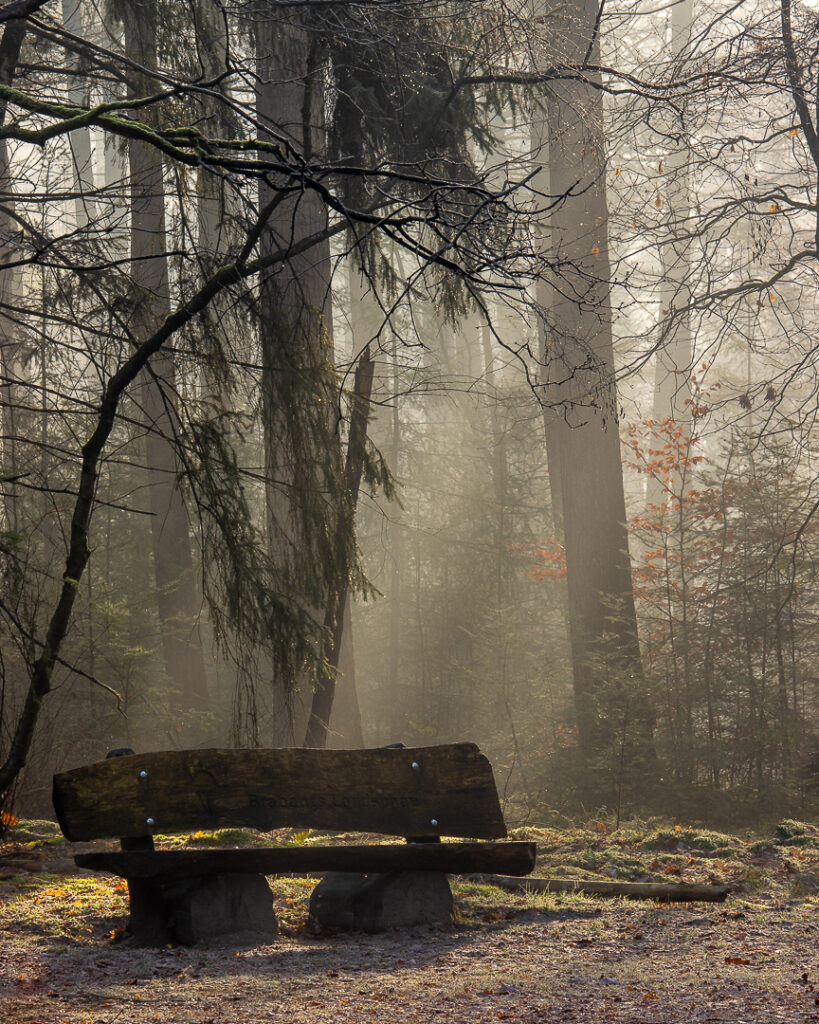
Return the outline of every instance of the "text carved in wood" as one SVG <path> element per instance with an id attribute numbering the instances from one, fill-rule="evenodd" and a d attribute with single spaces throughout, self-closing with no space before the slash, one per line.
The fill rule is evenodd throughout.
<path id="1" fill-rule="evenodd" d="M 326 798 L 320 795 L 298 796 L 249 794 L 249 805 L 252 810 L 271 811 L 283 809 L 340 809 L 344 810 L 353 808 L 372 809 L 408 810 L 421 806 L 423 802 L 420 797 L 411 795 L 353 795 L 345 797 Z"/>

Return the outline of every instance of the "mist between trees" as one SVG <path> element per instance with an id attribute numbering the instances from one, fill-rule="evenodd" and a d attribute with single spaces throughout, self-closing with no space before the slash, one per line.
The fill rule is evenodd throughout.
<path id="1" fill-rule="evenodd" d="M 48 815 L 51 772 L 104 757 L 107 749 L 245 745 L 412 745 L 473 738 L 492 758 L 512 822 L 603 809 L 616 816 L 657 811 L 730 822 L 812 813 L 819 799 L 816 367 L 819 239 L 816 6 L 746 3 L 510 0 L 17 0 L 0 9 L 0 572 L 0 785 L 5 811 Z"/>

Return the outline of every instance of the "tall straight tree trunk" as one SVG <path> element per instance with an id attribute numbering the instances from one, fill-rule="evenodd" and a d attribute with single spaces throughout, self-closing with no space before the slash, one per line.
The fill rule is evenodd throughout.
<path id="1" fill-rule="evenodd" d="M 127 179 L 127 159 L 121 138 L 106 132 L 103 139 L 103 179 L 107 201 L 112 209 L 111 217 L 115 225 L 121 229 L 116 233 L 118 237 L 126 234 L 125 226 L 127 216 L 122 199 Z M 115 6 L 111 3 L 92 27 L 89 37 L 97 44 L 119 52 L 123 49 L 122 26 Z M 100 86 L 102 100 L 106 102 L 114 101 L 122 96 L 126 90 L 121 84 L 106 82 Z"/>
<path id="2" fill-rule="evenodd" d="M 232 224 L 233 208 L 230 191 L 223 176 L 214 173 L 203 166 L 197 171 L 197 188 L 198 256 L 205 273 L 212 273 L 229 251 L 237 233 Z M 200 63 L 205 80 L 211 81 L 226 73 L 226 49 L 227 41 L 220 3 L 216 0 L 196 0 L 196 32 Z M 226 104 L 215 96 L 205 95 L 201 100 L 204 132 L 219 138 L 232 137 L 234 127 L 231 123 Z M 223 318 L 229 303 L 227 299 L 208 312 L 213 329 L 220 334 L 225 333 Z M 217 86 L 219 92 L 224 92 L 224 86 Z"/>
<path id="3" fill-rule="evenodd" d="M 688 434 L 691 424 L 690 396 L 690 375 L 693 364 L 693 348 L 690 315 L 687 310 L 691 297 L 691 245 L 684 236 L 692 229 L 689 220 L 691 204 L 690 155 L 684 105 L 675 110 L 675 121 L 668 126 L 671 147 L 664 163 L 664 172 L 659 182 L 658 200 L 667 209 L 669 237 L 662 249 L 663 280 L 660 292 L 662 305 L 660 323 L 665 336 L 656 357 L 653 417 L 656 425 L 668 420 Z M 670 7 L 670 53 L 682 76 L 684 64 L 691 42 L 693 0 L 679 0 Z M 649 505 L 662 505 L 679 491 L 683 473 L 673 470 L 666 486 L 652 475 L 648 476 L 647 495 Z M 661 440 L 655 447 L 662 447 L 665 441 Z"/>
<path id="4" fill-rule="evenodd" d="M 495 362 L 489 325 L 485 324 L 478 327 L 483 356 L 483 377 L 488 389 L 488 400 L 484 403 L 489 426 L 489 464 L 496 507 L 494 531 L 495 597 L 498 609 L 502 607 L 508 596 L 508 574 L 509 570 L 507 520 L 506 508 L 508 499 L 507 490 L 508 486 L 507 429 L 501 418 L 501 399 L 497 386 Z"/>
<path id="5" fill-rule="evenodd" d="M 191 725 L 190 712 L 204 713 L 209 709 L 205 670 L 198 625 L 199 608 L 187 515 L 178 480 L 180 469 L 174 438 L 178 420 L 175 410 L 175 368 L 172 356 L 164 347 L 151 361 L 135 394 L 144 416 L 155 577 L 164 664 L 172 685 L 171 705 L 184 716 L 183 729 Z M 142 339 L 163 322 L 170 310 L 164 203 L 163 166 L 159 150 L 133 140 L 128 149 L 131 213 L 131 274 L 134 292 L 134 307 L 130 327 L 135 340 Z M 149 5 L 135 3 L 122 5 L 126 54 L 144 68 L 156 64 L 156 38 L 155 9 Z M 203 723 L 193 719 L 193 727 L 179 734 L 184 744 L 200 742 Z M 136 82 L 134 94 L 148 94 L 154 86 L 148 79 Z"/>
<path id="6" fill-rule="evenodd" d="M 333 374 L 329 242 L 325 241 L 295 256 L 262 277 L 260 285 L 263 414 L 268 536 L 271 557 L 279 571 L 282 593 L 313 619 L 318 633 L 330 595 L 323 583 L 328 569 L 319 563 L 333 553 L 322 549 L 322 540 L 333 533 L 334 511 L 328 507 L 327 480 L 338 471 L 340 452 L 331 425 L 337 398 Z M 297 157 L 307 159 L 324 150 L 324 67 L 310 33 L 297 13 L 257 25 L 257 113 L 262 137 L 285 143 Z M 328 212 L 314 191 L 300 189 L 297 176 L 261 182 L 259 205 L 265 209 L 284 188 L 291 193 L 275 208 L 261 242 L 262 255 L 299 242 L 326 228 Z M 303 738 L 311 701 L 308 677 L 295 666 L 272 665 L 273 744 L 291 745 Z"/>
<path id="7" fill-rule="evenodd" d="M 325 615 L 325 636 L 322 653 L 329 670 L 320 672 L 313 696 L 304 745 L 308 747 L 325 747 L 334 701 L 336 685 L 335 671 L 339 669 L 345 626 L 345 615 L 350 606 L 348 585 L 342 585 L 336 593 L 331 593 Z M 354 515 L 362 476 L 374 371 L 369 343 L 359 357 L 355 375 L 349 438 L 345 463 L 345 477 L 348 501 L 346 507 L 338 513 L 338 543 L 343 545 L 343 534 L 349 527 L 342 517 Z"/>
<path id="8" fill-rule="evenodd" d="M 75 222 L 78 229 L 82 229 L 95 220 L 96 214 L 94 198 L 94 179 L 90 130 L 85 127 L 71 132 L 69 136 L 75 192 L 74 206 L 75 210 Z M 76 106 L 87 106 L 89 101 L 89 90 L 87 82 L 82 79 L 82 61 L 68 51 L 67 60 L 74 73 L 68 77 L 67 103 Z M 62 0 L 63 22 L 65 29 L 74 35 L 83 37 L 84 33 L 81 0 Z"/>
<path id="9" fill-rule="evenodd" d="M 404 528 L 400 508 L 397 503 L 393 507 L 388 523 L 388 544 L 391 562 L 389 592 L 389 643 L 387 673 L 387 689 L 390 711 L 388 725 L 390 741 L 399 741 L 406 729 L 406 707 L 405 690 L 402 686 L 401 661 L 402 640 L 405 630 L 404 616 L 405 612 L 401 570 L 404 565 Z M 401 384 L 398 360 L 399 345 L 397 337 L 393 337 L 391 353 L 392 385 L 392 402 L 390 408 L 390 434 L 389 461 L 393 474 L 400 479 L 402 458 L 402 424 L 400 410 L 400 394 Z"/>
<path id="10" fill-rule="evenodd" d="M 343 619 L 343 629 L 339 659 L 339 674 L 333 708 L 332 729 L 328 738 L 327 746 L 339 748 L 358 748 L 364 746 L 362 719 L 357 686 L 355 649 L 355 633 L 353 623 L 353 601 L 348 592 Z"/>
<path id="11" fill-rule="evenodd" d="M 15 479 L 20 469 L 18 462 L 18 444 L 19 389 L 22 371 L 19 340 L 13 314 L 6 308 L 15 303 L 18 286 L 18 274 L 15 268 L 0 269 L 0 431 L 2 438 L 0 473 L 4 479 L 2 486 L 3 505 L 0 529 L 14 532 L 18 526 L 17 491 Z M 0 211 L 0 264 L 13 261 L 14 248 L 12 242 L 15 226 L 12 216 L 13 202 L 7 202 Z M 8 140 L 2 139 L 0 143 L 0 189 L 8 195 L 11 190 L 11 178 Z"/>
<path id="12" fill-rule="evenodd" d="M 14 315 L 9 313 L 8 306 L 15 304 L 19 283 L 18 270 L 12 266 L 0 270 L 0 437 L 0 478 L 7 478 L 2 485 L 3 502 L 0 517 L 0 529 L 14 532 L 18 527 L 17 489 L 14 479 L 18 471 L 18 445 L 19 388 L 22 370 L 19 335 L 16 328 Z M 0 85 L 9 86 L 14 82 L 25 29 L 24 22 L 12 20 L 5 25 L 0 43 Z M 17 230 L 13 201 L 10 197 L 0 208 L 0 264 L 11 263 L 15 257 L 14 236 Z M 9 141 L 3 138 L 0 142 L 0 189 L 8 198 L 13 194 Z M 4 102 L 0 106 L 0 125 L 4 123 L 8 105 Z"/>
<path id="13" fill-rule="evenodd" d="M 602 93 L 591 84 L 571 80 L 554 84 L 547 106 L 550 194 L 567 196 L 551 213 L 551 250 L 563 267 L 560 286 L 553 291 L 544 353 L 548 403 L 556 403 L 559 414 L 551 419 L 549 434 L 550 474 L 559 476 L 559 486 L 552 491 L 560 497 L 566 553 L 568 608 L 575 703 L 581 753 L 598 782 L 612 772 L 612 752 L 617 744 L 615 720 L 631 722 L 628 761 L 636 760 L 636 747 L 651 752 L 652 715 L 645 702 L 629 557 L 613 359 Z M 565 62 L 575 65 L 598 62 L 597 3 L 590 0 L 569 0 L 555 27 L 556 38 L 563 40 Z"/>
<path id="14" fill-rule="evenodd" d="M 305 746 L 360 746 L 362 742 L 361 718 L 356 685 L 351 616 L 352 604 L 349 587 L 343 584 L 336 593 L 331 593 L 326 612 L 324 650 L 325 659 L 337 673 L 321 674 L 315 688 L 305 739 Z M 350 423 L 345 464 L 346 505 L 340 515 L 355 516 L 365 454 L 375 365 L 371 355 L 371 344 L 375 344 L 382 322 L 380 311 L 354 247 L 354 238 L 350 234 L 348 241 L 353 254 L 347 261 L 349 276 L 350 321 L 352 332 L 352 357 L 356 364 L 351 405 Z M 337 528 L 341 533 L 350 527 L 340 517 Z"/>
<path id="15" fill-rule="evenodd" d="M 542 371 L 543 419 L 546 448 L 552 518 L 558 533 L 562 532 L 563 497 L 562 492 L 562 482 L 559 471 L 559 448 L 561 409 L 549 407 L 548 401 L 553 390 L 547 365 L 547 351 L 552 334 L 551 310 L 555 299 L 555 290 L 548 277 L 541 277 L 536 283 L 536 301 L 540 314 L 538 318 L 538 358 Z M 532 158 L 538 164 L 533 184 L 541 196 L 552 196 L 550 164 L 551 160 L 548 119 L 544 110 L 535 110 L 531 130 Z M 541 229 L 550 238 L 552 212 L 541 213 Z"/>
<path id="16" fill-rule="evenodd" d="M 340 620 L 341 630 L 338 671 L 332 708 L 333 715 L 326 745 L 340 747 L 359 747 L 363 745 L 363 731 L 357 684 L 353 624 L 353 603 L 351 594 L 347 591 L 343 615 Z M 354 252 L 347 261 L 349 288 L 349 312 L 352 337 L 352 356 L 355 361 L 367 354 L 369 364 L 366 382 L 367 395 L 360 395 L 356 385 L 354 403 L 361 405 L 361 399 L 365 399 L 364 413 L 368 414 L 373 383 L 374 364 L 368 354 L 370 345 L 375 343 L 383 324 L 383 315 L 359 263 L 358 253 Z M 369 424 L 359 416 L 355 428 L 363 431 L 355 443 L 363 445 L 366 439 Z M 360 373 L 357 377 L 360 386 L 362 379 Z M 351 236 L 348 241 L 352 247 L 353 240 Z M 348 471 L 347 477 L 348 483 L 351 478 Z"/>

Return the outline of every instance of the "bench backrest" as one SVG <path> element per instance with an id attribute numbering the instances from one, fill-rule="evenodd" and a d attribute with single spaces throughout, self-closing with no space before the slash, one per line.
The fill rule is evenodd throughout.
<path id="1" fill-rule="evenodd" d="M 502 838 L 506 833 L 491 766 L 473 743 L 426 747 L 348 750 L 282 749 L 215 749 L 157 752 L 116 757 L 54 776 L 53 800 L 59 823 L 67 838 L 74 841 L 232 827 L 250 827 L 265 831 L 286 827 L 373 832 L 410 838 L 443 835 L 461 838 Z"/>

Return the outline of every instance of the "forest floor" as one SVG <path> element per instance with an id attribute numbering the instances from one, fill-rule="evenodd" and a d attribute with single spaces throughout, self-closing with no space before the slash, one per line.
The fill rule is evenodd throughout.
<path id="1" fill-rule="evenodd" d="M 281 935 L 273 942 L 258 946 L 246 938 L 188 948 L 139 949 L 126 937 L 127 890 L 121 880 L 75 870 L 71 857 L 78 847 L 64 843 L 52 822 L 21 822 L 0 846 L 0 1020 L 5 1024 L 183 1024 L 316 1024 L 327 1021 L 484 1022 L 728 1022 L 732 1024 L 819 1021 L 819 828 L 784 822 L 773 835 L 738 837 L 690 827 L 638 823 L 612 831 L 601 823 L 569 830 L 519 829 L 515 837 L 535 839 L 539 846 L 538 876 L 729 883 L 733 893 L 724 904 L 664 904 L 577 896 L 518 894 L 453 879 L 457 918 L 451 926 L 377 935 L 352 934 L 316 935 L 308 931 L 307 906 L 314 879 L 272 878 Z M 190 844 L 216 840 L 233 845 L 260 841 L 260 837 L 228 830 L 174 840 Z M 310 844 L 311 834 L 277 833 L 276 840 Z"/>

